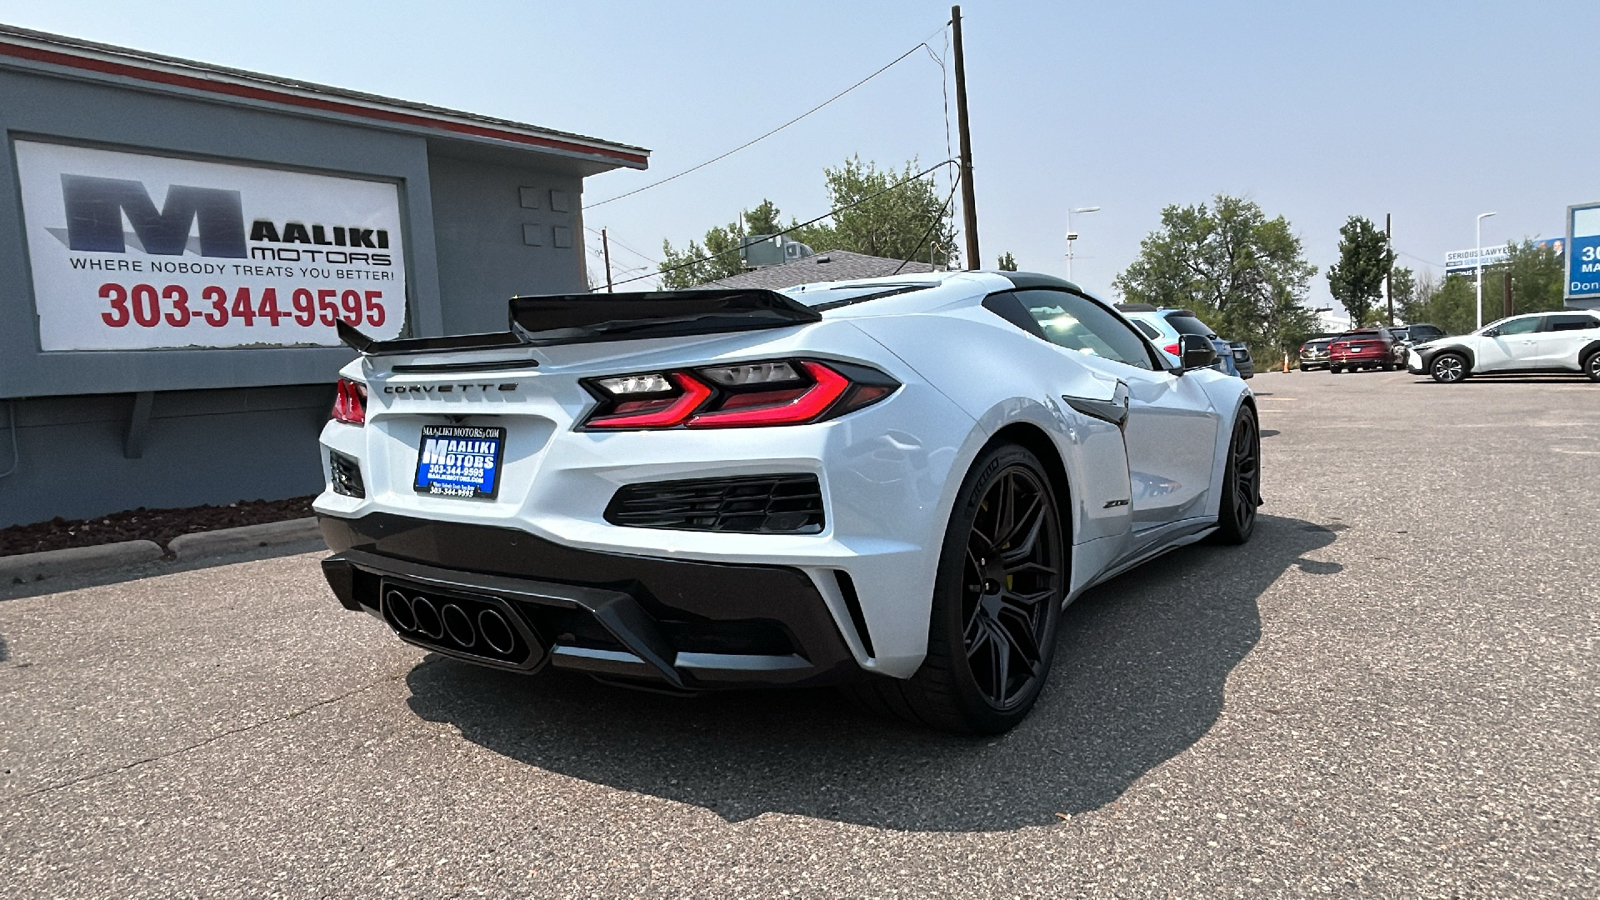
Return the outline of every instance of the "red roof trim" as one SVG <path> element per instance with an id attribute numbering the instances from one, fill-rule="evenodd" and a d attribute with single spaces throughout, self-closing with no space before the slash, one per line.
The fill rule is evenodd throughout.
<path id="1" fill-rule="evenodd" d="M 643 167 L 648 157 L 618 150 L 597 147 L 488 127 L 272 90 L 238 83 L 211 80 L 4 42 L 0 42 L 0 54 L 51 64 L 83 69 L 213 93 L 428 128 L 611 159 Z"/>

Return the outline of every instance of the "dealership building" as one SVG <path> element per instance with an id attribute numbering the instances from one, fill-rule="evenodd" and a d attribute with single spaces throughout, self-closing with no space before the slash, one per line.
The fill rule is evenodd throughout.
<path id="1" fill-rule="evenodd" d="M 0 181 L 0 527 L 61 517 L 80 518 L 140 507 L 160 508 L 306 495 L 321 488 L 317 435 L 329 412 L 337 370 L 354 356 L 335 336 L 341 319 L 380 339 L 504 330 L 509 296 L 587 291 L 581 202 L 584 177 L 618 168 L 645 169 L 648 150 L 466 113 L 0 26 L 0 124 L 7 146 Z"/>

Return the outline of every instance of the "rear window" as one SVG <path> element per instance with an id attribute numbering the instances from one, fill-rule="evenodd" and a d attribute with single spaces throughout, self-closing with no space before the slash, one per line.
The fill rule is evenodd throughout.
<path id="1" fill-rule="evenodd" d="M 1211 338 L 1216 337 L 1215 332 L 1195 316 L 1189 315 L 1174 314 L 1166 317 L 1169 324 L 1181 334 L 1188 334 Z"/>
<path id="2" fill-rule="evenodd" d="M 1600 327 L 1600 321 L 1589 315 L 1577 314 L 1553 315 L 1548 318 L 1547 331 L 1557 331 L 1582 330 Z"/>

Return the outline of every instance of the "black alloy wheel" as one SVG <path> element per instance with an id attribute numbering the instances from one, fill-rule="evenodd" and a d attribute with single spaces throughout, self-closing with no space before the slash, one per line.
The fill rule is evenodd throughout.
<path id="1" fill-rule="evenodd" d="M 942 729 L 973 734 L 996 734 L 1009 730 L 1024 719 L 1043 687 L 1052 663 L 1068 577 L 1062 517 L 1050 477 L 1033 454 L 1019 445 L 1002 444 L 988 450 L 978 458 L 959 492 L 941 550 L 932 603 L 927 657 L 911 679 L 872 678 L 852 689 L 868 707 Z"/>
<path id="2" fill-rule="evenodd" d="M 1431 376 L 1436 382 L 1445 384 L 1456 383 L 1464 379 L 1467 374 L 1467 364 L 1465 358 L 1455 353 L 1443 353 L 1434 358 L 1430 367 Z"/>
<path id="3" fill-rule="evenodd" d="M 1241 407 L 1236 420 L 1228 452 L 1216 537 L 1219 542 L 1229 544 L 1242 544 L 1249 540 L 1256 523 L 1260 501 L 1261 474 L 1260 433 L 1255 413 L 1249 406 Z"/>
<path id="4" fill-rule="evenodd" d="M 1044 668 L 1045 655 L 1042 649 L 1054 618 L 1050 613 L 1059 594 L 1062 549 L 1054 500 L 1040 472 L 1024 464 L 1014 464 L 1001 471 L 988 486 L 967 537 L 961 592 L 962 641 L 969 671 L 982 698 L 998 712 L 1014 708 L 1031 693 Z"/>

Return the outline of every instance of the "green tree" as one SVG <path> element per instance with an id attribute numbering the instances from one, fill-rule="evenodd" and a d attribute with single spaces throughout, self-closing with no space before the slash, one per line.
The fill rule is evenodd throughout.
<path id="1" fill-rule="evenodd" d="M 1018 265 L 1011 252 L 1009 250 L 997 258 L 997 268 L 1002 271 L 1018 271 Z"/>
<path id="2" fill-rule="evenodd" d="M 1396 266 L 1392 268 L 1390 294 L 1399 323 L 1413 321 L 1411 314 L 1416 305 L 1416 298 L 1418 287 L 1414 272 L 1406 267 Z"/>
<path id="3" fill-rule="evenodd" d="M 1376 323 L 1379 318 L 1374 309 L 1376 301 L 1382 297 L 1385 278 L 1394 262 L 1394 254 L 1384 233 L 1377 230 L 1371 221 L 1359 216 L 1351 216 L 1340 230 L 1340 262 L 1330 267 L 1327 274 L 1331 294 L 1349 313 L 1354 328 Z"/>
<path id="4" fill-rule="evenodd" d="M 661 287 L 668 290 L 684 289 L 743 272 L 738 250 L 745 238 L 782 232 L 817 251 L 844 250 L 888 258 L 928 260 L 937 265 L 958 265 L 952 212 L 931 177 L 913 178 L 919 168 L 915 158 L 900 171 L 879 168 L 855 155 L 837 167 L 823 170 L 830 209 L 841 210 L 830 218 L 802 227 L 792 216 L 788 227 L 781 226 L 778 208 L 769 200 L 741 213 L 741 220 L 706 231 L 703 245 L 693 240 L 680 252 L 664 239 Z"/>
<path id="5" fill-rule="evenodd" d="M 687 247 L 681 252 L 674 249 L 669 239 L 663 241 L 663 260 L 659 267 L 662 273 L 661 288 L 668 290 L 686 289 L 743 272 L 740 250 L 748 236 L 773 234 L 783 229 L 779 223 L 779 210 L 770 200 L 764 199 L 755 209 L 742 211 L 739 221 L 711 228 L 704 234 L 704 247 L 691 239 Z"/>
<path id="6" fill-rule="evenodd" d="M 768 199 L 763 199 L 762 203 L 752 210 L 747 211 L 742 214 L 748 235 L 754 236 L 775 234 L 783 230 L 780 220 L 779 209 Z"/>
<path id="7" fill-rule="evenodd" d="M 1317 269 L 1304 259 L 1302 243 L 1282 215 L 1269 220 L 1257 204 L 1247 199 L 1217 194 L 1209 205 L 1165 207 L 1161 214 L 1161 226 L 1142 241 L 1138 258 L 1112 282 L 1126 301 L 1193 309 L 1228 338 L 1247 341 L 1256 355 L 1271 359 L 1295 346 L 1316 330 L 1316 315 L 1304 305 L 1310 279 Z"/>
<path id="8" fill-rule="evenodd" d="M 1448 334 L 1464 334 L 1474 329 L 1476 317 L 1476 293 L 1473 278 L 1447 273 L 1442 279 L 1436 282 L 1429 280 L 1419 286 L 1412 315 L 1407 318 L 1407 322 L 1425 322 L 1437 325 Z M 1493 273 L 1486 273 L 1486 287 L 1491 277 Z"/>
<path id="9" fill-rule="evenodd" d="M 1520 244 L 1514 241 L 1508 243 L 1508 262 L 1506 267 L 1510 274 L 1514 314 L 1564 308 L 1564 257 L 1549 246 L 1534 244 L 1532 240 L 1525 238 Z M 1486 299 L 1486 321 L 1500 316 L 1489 316 L 1487 310 L 1490 305 Z M 1494 296 L 1498 302 L 1502 294 L 1498 290 Z M 1485 292 L 1488 297 L 1488 282 L 1486 278 Z M 1501 305 L 1494 305 L 1493 309 L 1500 310 Z"/>
<path id="10" fill-rule="evenodd" d="M 841 210 L 830 219 L 795 231 L 792 236 L 818 251 L 843 250 L 887 258 L 927 260 L 936 265 L 955 265 L 955 233 L 952 211 L 936 189 L 932 176 L 911 180 L 919 168 L 916 158 L 906 164 L 900 172 L 890 169 L 879 170 L 874 162 L 864 162 L 854 155 L 840 166 L 826 169 L 824 174 L 830 209 Z M 907 180 L 903 186 L 890 190 L 894 184 Z"/>

